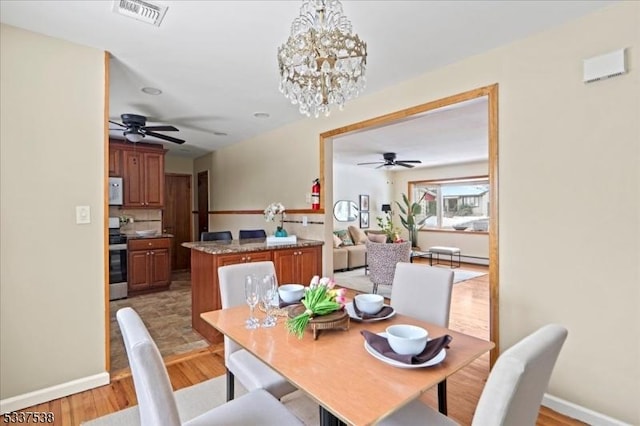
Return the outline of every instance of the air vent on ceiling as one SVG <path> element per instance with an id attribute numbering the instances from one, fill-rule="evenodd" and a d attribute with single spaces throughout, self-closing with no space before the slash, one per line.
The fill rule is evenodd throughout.
<path id="1" fill-rule="evenodd" d="M 136 19 L 153 25 L 160 26 L 168 7 L 141 0 L 113 0 L 113 12 Z"/>

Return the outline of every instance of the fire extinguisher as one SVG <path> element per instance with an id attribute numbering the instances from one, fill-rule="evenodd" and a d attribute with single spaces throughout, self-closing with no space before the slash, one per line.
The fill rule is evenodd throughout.
<path id="1" fill-rule="evenodd" d="M 319 210 L 320 208 L 320 182 L 318 178 L 313 181 L 313 183 L 311 191 L 311 196 L 312 210 Z"/>

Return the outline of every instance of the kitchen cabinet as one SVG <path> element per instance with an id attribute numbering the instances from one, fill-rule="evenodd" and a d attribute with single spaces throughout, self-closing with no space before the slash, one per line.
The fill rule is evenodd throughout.
<path id="1" fill-rule="evenodd" d="M 214 242 L 190 242 L 181 244 L 191 250 L 192 325 L 191 327 L 212 343 L 217 343 L 222 341 L 223 336 L 200 317 L 200 313 L 221 309 L 221 304 L 217 271 L 219 267 L 229 265 L 249 262 L 266 261 L 273 261 L 279 283 L 301 283 L 308 284 L 314 275 L 322 275 L 322 241 L 299 239 L 297 243 L 286 247 L 270 246 L 265 243 L 253 243 L 250 250 L 238 240 L 233 240 L 218 244 Z"/>
<path id="2" fill-rule="evenodd" d="M 272 255 L 270 251 L 264 251 L 262 252 L 252 252 L 235 254 L 223 255 L 219 256 L 218 261 L 218 266 L 224 266 L 241 263 L 257 262 L 262 261 L 272 261 Z"/>
<path id="3" fill-rule="evenodd" d="M 164 207 L 164 186 L 165 182 L 164 171 L 164 158 L 166 150 L 160 145 L 141 143 L 134 144 L 116 141 L 110 141 L 109 148 L 109 176 L 122 176 L 124 193 L 122 208 L 149 208 L 158 209 Z"/>
<path id="4" fill-rule="evenodd" d="M 279 284 L 296 283 L 306 285 L 310 282 L 314 275 L 320 275 L 322 268 L 321 259 L 322 261 L 321 247 L 304 247 L 274 251 L 273 257 Z"/>
<path id="5" fill-rule="evenodd" d="M 122 169 L 122 150 L 116 145 L 109 145 L 109 161 L 108 165 L 109 169 L 109 177 L 114 176 L 121 177 L 123 172 Z"/>
<path id="6" fill-rule="evenodd" d="M 151 152 L 136 150 L 125 150 L 123 153 L 123 172 L 124 198 L 123 207 L 136 208 L 162 208 L 164 203 L 164 152 Z"/>
<path id="7" fill-rule="evenodd" d="M 168 288 L 171 282 L 171 238 L 145 238 L 143 239 L 132 239 L 128 241 L 128 290 L 130 294 L 133 293 L 146 292 Z"/>

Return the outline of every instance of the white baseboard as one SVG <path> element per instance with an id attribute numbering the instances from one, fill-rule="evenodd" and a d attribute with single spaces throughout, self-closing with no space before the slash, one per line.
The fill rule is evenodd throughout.
<path id="1" fill-rule="evenodd" d="M 5 413 L 19 410 L 56 399 L 73 394 L 108 384 L 110 381 L 110 376 L 106 371 L 92 376 L 85 377 L 50 387 L 0 400 L 0 412 Z"/>
<path id="2" fill-rule="evenodd" d="M 461 262 L 465 263 L 474 264 L 485 265 L 489 265 L 489 260 L 488 258 L 484 258 L 472 256 L 467 256 L 463 255 L 461 255 Z M 454 261 L 456 260 L 454 255 Z"/>
<path id="3" fill-rule="evenodd" d="M 559 398 L 545 393 L 543 397 L 542 405 L 564 415 L 581 421 L 593 426 L 631 426 L 631 425 L 608 416 Z"/>

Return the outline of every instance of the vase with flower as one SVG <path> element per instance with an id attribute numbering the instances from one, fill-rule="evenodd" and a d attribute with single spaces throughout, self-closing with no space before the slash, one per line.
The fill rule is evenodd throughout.
<path id="1" fill-rule="evenodd" d="M 269 221 L 273 222 L 278 214 L 280 217 L 280 225 L 278 225 L 274 234 L 277 237 L 286 237 L 288 236 L 287 232 L 284 228 L 284 219 L 286 216 L 285 209 L 284 205 L 280 202 L 274 202 L 269 205 L 264 211 L 264 216 L 266 221 L 269 222 Z"/>

